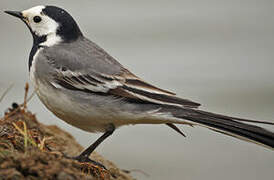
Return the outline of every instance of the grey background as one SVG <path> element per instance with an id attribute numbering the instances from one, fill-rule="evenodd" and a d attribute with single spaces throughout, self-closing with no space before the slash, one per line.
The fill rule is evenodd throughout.
<path id="1" fill-rule="evenodd" d="M 68 0 L 64 1 L 49 1 L 45 3 L 61 6 L 70 12 L 78 22 L 85 35 L 100 45 L 123 64 L 139 76 L 152 83 L 166 89 L 174 91 L 180 96 L 188 98 L 203 104 L 202 109 L 237 116 L 262 120 L 274 121 L 274 1 L 268 0 L 171 0 L 140 0 L 136 1 L 120 0 L 107 0 L 79 1 Z M 135 169 L 141 170 L 151 175 L 147 177 L 137 171 L 132 174 L 139 179 L 156 179 L 160 180 L 169 179 L 221 179 L 225 180 L 236 179 L 274 179 L 274 156 L 273 151 L 201 128 L 180 127 L 188 136 L 184 138 L 163 125 L 139 125 L 135 126 L 122 127 L 96 151 L 113 161 L 120 167 L 128 170 Z M 23 87 L 28 78 L 27 60 L 32 43 L 32 37 L 23 23 L 4 14 L 2 10 L 23 10 L 46 2 L 34 0 L 16 1 L 0 0 L 0 18 L 1 22 L 0 45 L 1 56 L 0 75 L 0 94 L 12 83 L 16 84 L 12 90 L 0 104 L 0 109 L 2 113 L 12 101 L 23 102 Z M 55 124 L 72 133 L 77 140 L 85 147 L 97 138 L 100 134 L 91 134 L 72 127 L 53 116 L 35 97 L 29 104 L 29 109 L 36 113 L 40 121 L 46 124 Z M 274 130 L 273 126 L 264 127 Z"/>

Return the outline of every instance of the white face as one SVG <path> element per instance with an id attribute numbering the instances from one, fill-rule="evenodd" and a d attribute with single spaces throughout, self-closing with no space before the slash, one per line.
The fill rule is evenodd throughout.
<path id="1" fill-rule="evenodd" d="M 44 14 L 42 10 L 46 7 L 44 6 L 36 6 L 29 9 L 22 11 L 22 14 L 24 18 L 24 20 L 28 25 L 31 29 L 33 33 L 34 33 L 38 36 L 47 36 L 47 41 L 40 45 L 51 46 L 61 41 L 61 37 L 57 36 L 56 33 L 58 29 L 59 25 L 58 23 L 48 16 Z"/>
<path id="2" fill-rule="evenodd" d="M 26 10 L 22 11 L 22 15 L 24 16 L 26 22 L 30 27 L 33 32 L 38 36 L 48 35 L 53 34 L 55 34 L 57 30 L 59 25 L 52 19 L 44 14 L 43 14 L 42 10 L 46 7 L 44 6 L 37 6 Z M 38 21 L 40 16 L 41 20 L 42 21 L 36 22 L 35 21 L 35 17 Z"/>

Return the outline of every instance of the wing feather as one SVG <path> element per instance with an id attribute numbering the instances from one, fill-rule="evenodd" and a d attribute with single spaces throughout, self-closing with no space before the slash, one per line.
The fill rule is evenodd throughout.
<path id="1" fill-rule="evenodd" d="M 174 93 L 158 88 L 150 84 L 143 81 L 139 78 L 131 73 L 127 71 L 120 75 L 113 76 L 102 74 L 85 74 L 78 72 L 73 72 L 67 69 L 66 71 L 62 71 L 58 68 L 58 75 L 55 83 L 62 87 L 77 90 L 97 92 L 102 93 L 106 93 L 124 98 L 128 98 L 132 100 L 136 100 L 159 104 L 164 104 L 182 106 L 186 107 L 197 108 L 200 104 L 189 100 L 176 97 Z"/>

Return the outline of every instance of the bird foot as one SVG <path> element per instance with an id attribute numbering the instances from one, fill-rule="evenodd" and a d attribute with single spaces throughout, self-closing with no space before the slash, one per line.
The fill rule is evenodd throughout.
<path id="1" fill-rule="evenodd" d="M 71 159 L 76 160 L 80 163 L 89 163 L 93 165 L 95 166 L 93 167 L 99 167 L 105 170 L 107 170 L 107 168 L 102 164 L 96 161 L 90 159 L 89 157 L 82 155 L 77 156 L 73 157 L 68 156 L 64 154 L 63 155 L 64 157 L 68 159 Z"/>
<path id="2" fill-rule="evenodd" d="M 77 156 L 75 157 L 71 157 L 64 154 L 63 153 L 63 157 L 70 159 L 77 160 L 80 165 L 81 165 L 81 170 L 84 172 L 82 173 L 93 174 L 93 176 L 97 177 L 101 179 L 105 179 L 105 177 L 113 176 L 106 168 L 103 164 L 100 163 L 90 159 L 89 157 L 82 155 Z M 107 179 L 109 179 L 108 177 Z"/>
<path id="3" fill-rule="evenodd" d="M 96 161 L 92 160 L 88 157 L 87 156 L 79 155 L 80 156 L 72 157 L 72 159 L 74 159 L 81 163 L 90 163 L 103 169 L 107 170 L 105 166 L 102 164 Z"/>

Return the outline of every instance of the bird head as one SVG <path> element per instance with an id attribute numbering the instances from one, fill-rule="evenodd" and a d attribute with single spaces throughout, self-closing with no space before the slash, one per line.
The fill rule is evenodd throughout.
<path id="1" fill-rule="evenodd" d="M 35 43 L 46 46 L 51 46 L 60 42 L 70 42 L 78 39 L 82 34 L 77 24 L 71 15 L 65 11 L 65 10 L 55 6 L 36 6 L 29 9 L 22 11 L 5 11 L 6 13 L 18 18 L 19 18 L 27 25 L 33 36 Z"/>

